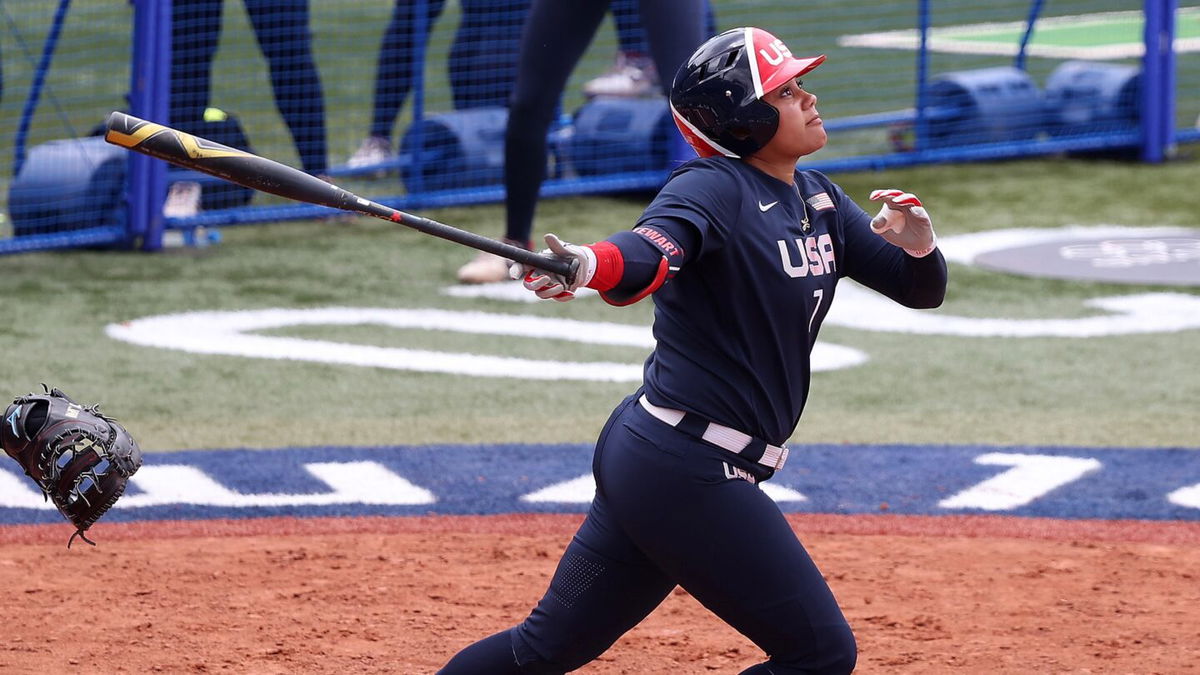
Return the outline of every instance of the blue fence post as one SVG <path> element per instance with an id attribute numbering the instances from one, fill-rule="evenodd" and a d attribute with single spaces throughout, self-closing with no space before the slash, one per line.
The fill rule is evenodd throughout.
<path id="1" fill-rule="evenodd" d="M 1151 163 L 1158 163 L 1164 160 L 1174 137 L 1174 64 L 1173 43 L 1175 0 L 1146 0 L 1144 7 L 1144 38 L 1145 51 L 1143 58 L 1141 98 L 1141 121 L 1142 131 L 1141 160 Z"/>
<path id="2" fill-rule="evenodd" d="M 1160 52 L 1162 59 L 1161 78 L 1165 101 L 1162 111 L 1162 139 L 1164 156 L 1169 157 L 1173 155 L 1176 147 L 1176 126 L 1175 122 L 1176 110 L 1176 56 L 1173 43 L 1177 28 L 1176 19 L 1179 0 L 1163 0 L 1163 33 L 1165 44 Z"/>
<path id="3" fill-rule="evenodd" d="M 144 119 L 169 122 L 168 113 L 171 21 L 171 0 L 130 0 L 134 5 L 134 24 L 130 92 L 130 114 Z M 127 176 L 128 222 L 128 236 L 131 242 L 140 237 L 142 250 L 153 251 L 162 249 L 163 216 L 162 210 L 166 194 L 166 164 L 143 154 L 130 152 Z"/>
<path id="4" fill-rule="evenodd" d="M 424 117 L 425 107 L 425 63 L 427 55 L 426 49 L 430 28 L 428 0 L 415 0 L 413 20 L 414 24 L 411 61 L 413 65 L 412 82 L 412 113 L 411 128 L 420 129 L 419 124 Z M 410 159 L 412 169 L 411 174 L 412 178 L 406 190 L 410 197 L 415 197 L 425 190 L 423 171 L 425 137 L 418 137 Z"/>
<path id="5" fill-rule="evenodd" d="M 1042 8 L 1043 0 L 1034 0 L 1031 4 L 1025 27 L 1014 63 L 1014 67 L 1021 70 L 1026 70 L 1027 51 L 1030 40 L 1031 41 L 1036 23 Z"/>
<path id="6" fill-rule="evenodd" d="M 929 66 L 928 37 L 930 25 L 930 0 L 921 0 L 918 4 L 918 45 L 916 57 L 916 86 L 914 132 L 914 150 L 925 151 L 928 134 L 927 103 L 928 103 L 927 84 Z"/>

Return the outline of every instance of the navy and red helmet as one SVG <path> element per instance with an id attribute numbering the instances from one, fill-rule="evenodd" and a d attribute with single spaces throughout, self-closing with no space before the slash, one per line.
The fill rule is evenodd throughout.
<path id="1" fill-rule="evenodd" d="M 744 27 L 725 31 L 702 44 L 675 75 L 670 94 L 670 104 L 675 123 L 684 137 L 702 158 L 718 155 L 738 158 L 751 155 L 768 143 L 777 131 L 779 112 L 771 105 L 761 100 L 764 95 L 816 67 L 826 59 L 824 55 L 806 58 L 795 58 L 781 40 L 760 28 Z"/>

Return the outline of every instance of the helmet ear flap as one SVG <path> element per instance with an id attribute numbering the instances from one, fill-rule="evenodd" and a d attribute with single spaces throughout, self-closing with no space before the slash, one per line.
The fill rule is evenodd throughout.
<path id="1" fill-rule="evenodd" d="M 753 134 L 750 128 L 743 125 L 736 125 L 731 127 L 726 127 L 726 133 L 739 141 L 743 141 L 749 138 Z"/>

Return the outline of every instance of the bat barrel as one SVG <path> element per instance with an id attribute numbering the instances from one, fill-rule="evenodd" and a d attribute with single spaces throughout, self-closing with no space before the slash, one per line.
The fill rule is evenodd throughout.
<path id="1" fill-rule="evenodd" d="M 544 256 L 518 247 L 375 203 L 302 171 L 239 149 L 233 148 L 114 110 L 107 118 L 105 140 L 119 146 L 257 190 L 294 200 L 365 214 L 398 223 L 441 238 L 491 253 L 560 275 L 573 282 L 579 262 Z"/>
<path id="2" fill-rule="evenodd" d="M 290 199 L 343 209 L 344 196 L 341 189 L 321 179 L 299 170 L 240 149 L 233 148 L 120 112 L 112 112 L 106 120 L 105 141 L 184 167 L 208 174 L 253 189 Z"/>

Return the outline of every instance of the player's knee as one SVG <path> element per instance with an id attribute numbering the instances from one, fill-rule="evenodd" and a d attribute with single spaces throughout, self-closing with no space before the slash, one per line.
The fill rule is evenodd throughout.
<path id="1" fill-rule="evenodd" d="M 794 653 L 775 653 L 768 662 L 743 671 L 742 675 L 793 675 L 819 673 L 825 675 L 843 675 L 854 671 L 857 660 L 857 648 L 854 636 L 848 624 L 842 624 L 838 626 L 829 626 L 807 637 Z"/>
<path id="2" fill-rule="evenodd" d="M 834 629 L 829 631 L 824 640 L 822 666 L 824 673 L 850 673 L 855 669 L 857 660 L 857 647 L 855 638 L 848 624 L 844 624 Z"/>

